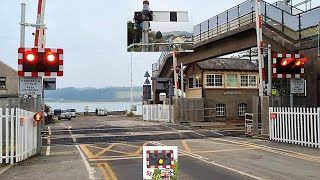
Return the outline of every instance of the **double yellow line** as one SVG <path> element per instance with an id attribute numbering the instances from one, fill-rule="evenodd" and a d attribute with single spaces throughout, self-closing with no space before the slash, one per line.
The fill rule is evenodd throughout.
<path id="1" fill-rule="evenodd" d="M 114 172 L 111 168 L 108 163 L 98 163 L 97 166 L 99 168 L 103 175 L 105 180 L 118 180 L 118 179 Z"/>

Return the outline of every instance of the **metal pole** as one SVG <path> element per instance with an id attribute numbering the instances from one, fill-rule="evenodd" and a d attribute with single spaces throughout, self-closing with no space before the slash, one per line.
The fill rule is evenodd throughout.
<path id="1" fill-rule="evenodd" d="M 41 144 L 42 146 L 41 137 L 41 127 L 40 122 L 37 122 L 37 155 L 40 155 L 41 151 Z M 37 112 L 40 113 L 41 111 L 41 95 L 37 95 Z"/>
<path id="2" fill-rule="evenodd" d="M 263 74 L 263 52 L 262 29 L 262 19 L 260 9 L 260 0 L 255 0 L 255 5 L 256 23 L 257 43 L 258 50 L 258 54 L 259 72 L 259 96 L 261 99 L 262 101 L 263 93 L 263 79 L 264 81 Z M 262 105 L 261 108 L 262 110 Z"/>
<path id="3" fill-rule="evenodd" d="M 320 22 L 319 20 L 318 33 L 318 56 L 320 56 Z"/>
<path id="4" fill-rule="evenodd" d="M 177 66 L 177 56 L 176 52 L 173 52 L 173 66 L 174 76 L 174 80 L 175 90 L 174 88 L 175 92 L 174 92 L 176 99 L 178 96 L 178 84 L 179 86 L 178 81 Z"/>
<path id="5" fill-rule="evenodd" d="M 183 64 L 181 63 L 180 75 L 181 77 L 181 97 L 184 98 L 184 75 L 183 68 Z"/>
<path id="6" fill-rule="evenodd" d="M 133 94 L 133 88 L 132 90 L 133 86 L 132 88 L 133 84 L 133 76 L 132 78 L 133 72 L 132 73 L 133 69 L 132 55 L 132 51 L 131 54 L 131 110 L 133 110 L 133 96 L 132 92 Z"/>
<path id="7" fill-rule="evenodd" d="M 271 46 L 272 45 L 268 44 L 268 89 L 267 87 L 268 96 L 271 96 L 272 84 L 272 72 L 273 74 L 272 65 L 272 53 Z"/>
<path id="8" fill-rule="evenodd" d="M 25 23 L 26 9 L 26 5 L 25 3 L 21 3 L 21 21 L 20 25 L 21 23 L 20 36 L 20 47 L 23 48 L 25 47 Z"/>

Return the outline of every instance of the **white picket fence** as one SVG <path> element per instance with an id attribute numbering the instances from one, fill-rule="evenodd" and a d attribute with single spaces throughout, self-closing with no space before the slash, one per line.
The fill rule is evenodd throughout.
<path id="1" fill-rule="evenodd" d="M 173 118 L 172 119 L 173 113 L 173 106 L 169 105 L 156 104 L 154 105 L 143 105 L 143 120 L 146 121 L 153 121 L 170 122 L 168 123 L 172 122 Z"/>
<path id="2" fill-rule="evenodd" d="M 294 144 L 298 144 L 304 146 L 320 148 L 320 108 L 277 108 L 271 107 L 269 110 L 270 114 L 269 129 L 269 134 L 270 140 L 281 142 Z"/>
<path id="3" fill-rule="evenodd" d="M 22 161 L 36 154 L 37 146 L 37 127 L 33 123 L 33 117 L 34 113 L 20 109 L 16 108 L 17 109 L 13 109 L 6 108 L 4 109 L 0 108 L 0 131 L 1 129 L 0 138 L 0 163 L 12 164 L 18 162 Z"/>

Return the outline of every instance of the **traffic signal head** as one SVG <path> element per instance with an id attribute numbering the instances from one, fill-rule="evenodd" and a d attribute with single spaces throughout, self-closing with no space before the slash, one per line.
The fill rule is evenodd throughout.
<path id="1" fill-rule="evenodd" d="M 55 49 L 47 48 L 43 49 L 39 48 L 19 48 L 18 51 L 18 75 L 21 76 L 35 76 L 33 77 L 42 76 L 63 76 L 63 50 L 61 49 Z"/>
<path id="2" fill-rule="evenodd" d="M 41 113 L 37 113 L 33 115 L 35 116 L 32 118 L 36 121 L 41 121 L 43 117 Z"/>
<path id="3" fill-rule="evenodd" d="M 276 78 L 304 78 L 304 63 L 309 60 L 308 58 L 304 58 L 303 55 L 299 54 L 274 54 L 273 57 L 273 77 Z"/>

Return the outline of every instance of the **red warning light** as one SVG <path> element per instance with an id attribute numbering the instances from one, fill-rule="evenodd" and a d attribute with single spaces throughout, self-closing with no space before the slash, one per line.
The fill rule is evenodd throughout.
<path id="1" fill-rule="evenodd" d="M 55 53 L 51 52 L 50 52 L 46 54 L 46 57 L 47 61 L 52 62 L 53 62 L 57 59 Z"/>
<path id="2" fill-rule="evenodd" d="M 295 66 L 300 66 L 304 64 L 305 62 L 309 61 L 309 58 L 302 58 L 295 61 Z"/>
<path id="3" fill-rule="evenodd" d="M 281 61 L 281 66 L 286 66 L 291 63 L 291 62 L 295 60 L 295 58 L 286 58 Z"/>
<path id="4" fill-rule="evenodd" d="M 27 52 L 26 53 L 26 59 L 30 62 L 34 61 L 35 59 L 35 54 L 33 52 L 29 51 Z"/>

